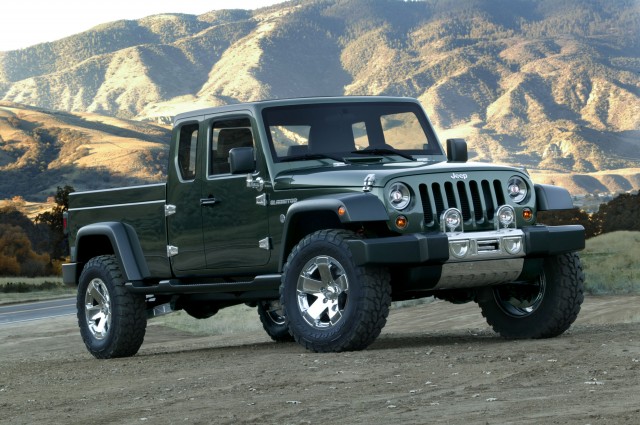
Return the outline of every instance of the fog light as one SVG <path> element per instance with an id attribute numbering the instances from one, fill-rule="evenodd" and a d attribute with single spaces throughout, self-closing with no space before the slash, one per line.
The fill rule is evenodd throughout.
<path id="1" fill-rule="evenodd" d="M 408 226 L 408 220 L 405 216 L 401 215 L 397 217 L 395 221 L 395 224 L 398 229 L 403 230 Z"/>
<path id="2" fill-rule="evenodd" d="M 518 236 L 519 237 L 508 237 L 502 238 L 502 244 L 505 251 L 510 254 L 515 255 L 521 252 L 522 248 L 522 238 Z"/>
<path id="3" fill-rule="evenodd" d="M 497 211 L 496 217 L 497 221 L 496 225 L 496 229 L 507 228 L 514 224 L 515 218 L 515 211 L 512 206 L 506 205 L 502 205 L 504 206 L 499 207 Z"/>
<path id="4" fill-rule="evenodd" d="M 449 243 L 450 252 L 454 257 L 459 258 L 464 258 L 468 254 L 469 250 L 469 240 L 456 240 Z"/>
<path id="5" fill-rule="evenodd" d="M 444 232 L 453 232 L 459 228 L 462 232 L 462 215 L 460 211 L 454 208 L 445 210 L 441 217 L 441 230 Z"/>

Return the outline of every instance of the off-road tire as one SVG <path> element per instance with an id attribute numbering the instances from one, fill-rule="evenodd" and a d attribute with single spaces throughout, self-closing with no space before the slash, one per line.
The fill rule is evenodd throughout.
<path id="1" fill-rule="evenodd" d="M 290 342 L 294 340 L 289 332 L 282 308 L 279 304 L 279 301 L 272 302 L 270 301 L 259 301 L 257 308 L 258 314 L 263 327 L 263 328 L 270 337 L 270 338 L 276 342 Z"/>
<path id="2" fill-rule="evenodd" d="M 132 356 L 136 354 L 143 342 L 147 323 L 145 300 L 144 296 L 130 293 L 124 286 L 125 282 L 117 260 L 113 254 L 91 258 L 85 265 L 80 277 L 77 295 L 77 316 L 82 338 L 89 352 L 98 359 L 103 359 Z"/>
<path id="3" fill-rule="evenodd" d="M 531 339 L 550 338 L 560 335 L 568 329 L 577 317 L 584 299 L 584 276 L 578 253 L 569 253 L 560 255 L 544 258 L 543 273 L 537 282 L 532 282 L 532 287 L 527 288 L 521 285 L 500 285 L 489 288 L 485 288 L 479 292 L 477 300 L 483 315 L 495 332 L 508 339 Z M 519 292 L 529 289 L 529 299 L 531 299 L 531 289 L 537 298 L 526 308 L 520 307 L 516 301 Z"/>
<path id="4" fill-rule="evenodd" d="M 284 267 L 280 289 L 280 302 L 283 307 L 289 331 L 297 343 L 314 352 L 336 352 L 362 350 L 369 346 L 379 335 L 386 322 L 391 301 L 390 277 L 387 269 L 375 267 L 364 267 L 355 265 L 347 240 L 359 237 L 352 232 L 343 230 L 321 230 L 306 236 L 293 248 Z M 304 282 L 309 282 L 309 287 L 315 288 L 307 290 Z"/>

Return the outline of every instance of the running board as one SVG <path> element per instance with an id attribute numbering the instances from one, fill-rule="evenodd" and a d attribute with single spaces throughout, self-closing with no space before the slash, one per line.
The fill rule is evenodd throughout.
<path id="1" fill-rule="evenodd" d="M 253 281 L 243 282 L 201 283 L 186 283 L 178 279 L 162 280 L 157 285 L 144 285 L 140 282 L 127 282 L 124 287 L 132 293 L 141 294 L 195 294 L 218 293 L 228 293 L 254 291 L 278 291 L 281 281 L 281 274 L 267 275 L 257 276 Z"/>

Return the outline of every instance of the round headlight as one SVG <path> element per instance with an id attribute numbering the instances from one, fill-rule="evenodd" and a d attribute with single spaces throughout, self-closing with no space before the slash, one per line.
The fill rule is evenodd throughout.
<path id="1" fill-rule="evenodd" d="M 409 188 L 405 184 L 401 183 L 395 183 L 391 185 L 388 194 L 388 198 L 389 202 L 394 209 L 398 210 L 402 210 L 406 208 L 410 204 L 411 200 L 411 196 Z"/>
<path id="2" fill-rule="evenodd" d="M 510 197 L 514 202 L 519 203 L 523 202 L 527 196 L 528 191 L 526 182 L 522 178 L 517 176 L 514 176 L 509 179 L 507 189 L 508 193 Z"/>

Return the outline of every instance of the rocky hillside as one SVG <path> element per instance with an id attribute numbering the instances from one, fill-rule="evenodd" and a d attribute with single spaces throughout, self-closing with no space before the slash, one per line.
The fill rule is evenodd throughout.
<path id="1" fill-rule="evenodd" d="M 95 113 L 136 120 L 163 120 L 175 113 L 196 107 L 262 99 L 314 95 L 379 94 L 419 97 L 443 137 L 466 137 L 476 159 L 523 164 L 529 168 L 546 172 L 591 174 L 640 166 L 640 2 L 633 0 L 439 0 L 414 1 L 384 0 L 295 0 L 255 11 L 227 10 L 199 15 L 157 15 L 134 21 L 111 22 L 62 40 L 0 54 L 0 99 L 54 110 Z M 632 173 L 625 186 L 637 187 L 638 177 Z"/>
<path id="2" fill-rule="evenodd" d="M 163 180 L 166 170 L 169 130 L 162 126 L 87 113 L 54 112 L 0 101 L 0 199 L 10 199 L 18 196 L 29 200 L 44 201 L 50 194 L 55 194 L 57 186 L 70 185 L 78 189 L 100 189 L 123 185 L 131 185 Z"/>

